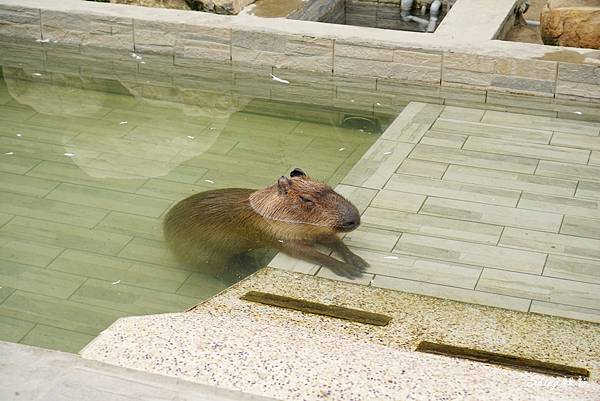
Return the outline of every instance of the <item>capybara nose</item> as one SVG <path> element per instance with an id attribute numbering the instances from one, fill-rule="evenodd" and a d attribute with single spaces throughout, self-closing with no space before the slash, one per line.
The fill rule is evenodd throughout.
<path id="1" fill-rule="evenodd" d="M 353 219 L 352 220 L 348 220 L 343 223 L 342 225 L 343 229 L 347 230 L 351 230 L 354 229 L 359 226 L 360 222 L 359 220 Z"/>

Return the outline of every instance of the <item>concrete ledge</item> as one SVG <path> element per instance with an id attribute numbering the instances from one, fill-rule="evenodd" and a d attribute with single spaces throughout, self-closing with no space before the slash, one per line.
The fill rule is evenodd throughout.
<path id="1" fill-rule="evenodd" d="M 388 79 L 399 81 L 548 97 L 576 99 L 600 102 L 600 51 L 554 47 L 494 40 L 513 13 L 517 0 L 462 0 L 455 5 L 434 33 L 428 34 L 294 20 L 262 18 L 248 15 L 224 16 L 200 12 L 150 8 L 72 0 L 51 1 L 35 0 L 0 0 L 0 37 L 30 40 L 46 40 L 72 46 L 96 46 L 142 52 L 173 55 L 182 60 L 202 59 L 246 63 L 256 66 L 328 73 L 333 75 Z M 566 51 L 571 57 L 563 57 Z"/>

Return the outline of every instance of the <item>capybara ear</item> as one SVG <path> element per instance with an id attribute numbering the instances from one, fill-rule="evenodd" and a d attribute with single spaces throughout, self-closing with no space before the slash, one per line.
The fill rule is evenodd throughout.
<path id="1" fill-rule="evenodd" d="M 281 176 L 278 180 L 277 184 L 278 186 L 278 193 L 281 195 L 286 195 L 292 183 L 289 179 L 284 176 Z"/>
<path id="2" fill-rule="evenodd" d="M 293 168 L 295 169 L 290 172 L 290 177 L 306 177 L 306 175 L 304 171 L 302 169 L 298 168 Z"/>

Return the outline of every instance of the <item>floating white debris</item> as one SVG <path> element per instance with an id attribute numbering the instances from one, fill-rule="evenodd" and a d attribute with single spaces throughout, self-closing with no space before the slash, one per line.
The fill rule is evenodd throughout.
<path id="1" fill-rule="evenodd" d="M 41 77 L 43 75 L 40 73 L 33 73 L 32 75 L 37 77 Z"/>
<path id="2" fill-rule="evenodd" d="M 14 155 L 14 152 L 10 151 L 11 152 L 5 152 L 4 155 Z"/>
<path id="3" fill-rule="evenodd" d="M 385 155 L 389 155 L 393 153 L 390 151 L 382 153 Z"/>
<path id="4" fill-rule="evenodd" d="M 116 285 L 120 283 L 121 281 L 122 280 L 118 280 L 114 282 L 111 283 L 114 285 Z"/>
<path id="5" fill-rule="evenodd" d="M 340 152 L 345 150 L 345 148 L 343 147 L 341 148 L 339 148 L 338 151 L 340 151 Z"/>
<path id="6" fill-rule="evenodd" d="M 287 80 L 277 77 L 272 74 L 271 75 L 272 80 L 285 84 L 289 84 L 290 82 Z"/>
<path id="7" fill-rule="evenodd" d="M 44 39 L 36 39 L 36 42 L 41 43 L 46 43 L 50 42 L 50 39 L 48 38 Z"/>
<path id="8" fill-rule="evenodd" d="M 381 106 L 381 103 L 380 102 L 376 102 L 377 107 L 378 106 Z"/>
<path id="9" fill-rule="evenodd" d="M 352 99 L 349 101 L 353 103 L 356 101 L 353 99 Z"/>
<path id="10" fill-rule="evenodd" d="M 195 137 L 190 135 L 188 135 L 187 138 L 192 139 L 192 140 L 196 138 Z"/>
<path id="11" fill-rule="evenodd" d="M 64 156 L 71 157 L 75 156 L 75 153 L 67 152 L 66 153 L 65 151 Z"/>
<path id="12" fill-rule="evenodd" d="M 387 259 L 393 259 L 395 260 L 399 258 L 396 256 L 385 256 L 382 258 Z"/>
<path id="13" fill-rule="evenodd" d="M 128 124 L 128 121 L 122 121 L 118 124 L 123 125 Z"/>
<path id="14" fill-rule="evenodd" d="M 210 127 L 209 130 L 214 130 L 217 128 L 213 127 Z"/>
<path id="15" fill-rule="evenodd" d="M 140 64 L 146 64 L 146 62 L 145 61 L 141 61 Z"/>
<path id="16" fill-rule="evenodd" d="M 131 53 L 130 56 L 134 58 L 138 57 L 139 56 L 135 53 Z"/>
<path id="17" fill-rule="evenodd" d="M 579 115 L 582 115 L 583 113 L 579 111 L 576 111 L 572 113 Z"/>
<path id="18" fill-rule="evenodd" d="M 209 179 L 205 179 L 204 181 L 209 183 L 214 184 L 214 181 L 213 181 Z"/>
<path id="19" fill-rule="evenodd" d="M 142 56 L 136 55 L 135 59 L 138 60 L 142 60 Z"/>
<path id="20" fill-rule="evenodd" d="M 15 135 L 18 137 L 22 137 L 22 134 L 18 133 Z"/>
<path id="21" fill-rule="evenodd" d="M 285 240 L 278 239 L 277 241 L 281 243 L 285 242 L 283 241 Z"/>

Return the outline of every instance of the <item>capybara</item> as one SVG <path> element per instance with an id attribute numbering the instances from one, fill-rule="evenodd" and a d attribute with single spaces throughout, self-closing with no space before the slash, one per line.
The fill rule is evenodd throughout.
<path id="1" fill-rule="evenodd" d="M 195 194 L 177 203 L 167 214 L 164 223 L 164 234 L 170 248 L 180 261 L 189 265 L 202 266 L 204 272 L 217 276 L 222 275 L 228 267 L 228 260 L 237 255 L 263 248 L 273 248 L 288 254 L 329 268 L 336 273 L 348 277 L 359 276 L 368 265 L 362 258 L 352 253 L 336 234 L 353 230 L 360 225 L 360 215 L 355 206 L 324 183 L 311 179 L 300 169 L 296 168 L 290 173 L 290 177 L 281 176 L 275 184 L 260 190 L 233 188 L 212 190 Z M 315 244 L 325 245 L 341 256 L 344 261 L 340 261 L 313 248 Z"/>

